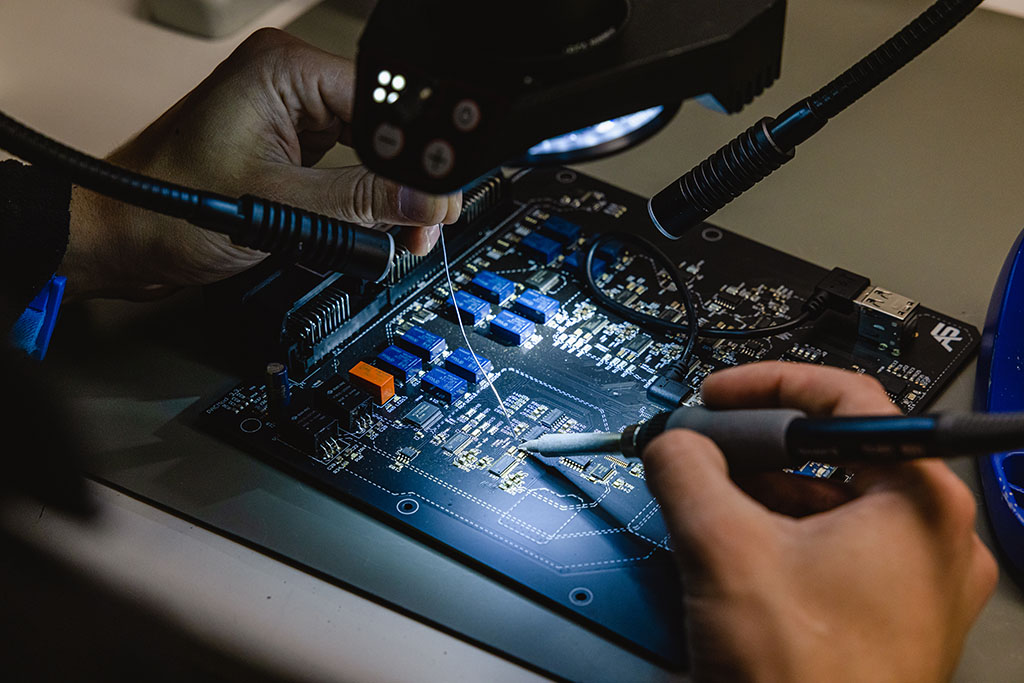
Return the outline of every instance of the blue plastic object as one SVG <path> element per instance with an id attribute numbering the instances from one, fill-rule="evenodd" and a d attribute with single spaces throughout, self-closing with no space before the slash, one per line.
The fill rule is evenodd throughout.
<path id="1" fill-rule="evenodd" d="M 33 359 L 41 360 L 45 357 L 56 322 L 66 283 L 66 278 L 54 275 L 19 317 L 10 331 L 10 342 L 14 347 L 22 349 Z"/>
<path id="2" fill-rule="evenodd" d="M 545 324 L 559 312 L 560 306 L 556 299 L 544 295 L 532 289 L 526 289 L 514 303 L 513 308 L 517 313 L 537 323 Z"/>
<path id="3" fill-rule="evenodd" d="M 460 290 L 454 293 L 454 304 L 450 299 L 448 310 L 453 319 L 457 316 L 460 317 L 463 323 L 471 326 L 475 326 L 489 314 L 491 310 L 490 304 L 486 301 L 469 293 L 464 290 Z"/>
<path id="4" fill-rule="evenodd" d="M 582 278 L 583 274 L 583 265 L 585 261 L 585 251 L 575 251 L 569 254 L 565 261 L 566 266 L 576 275 Z M 595 256 L 592 262 L 592 274 L 596 279 L 606 272 L 608 263 L 604 260 Z"/>
<path id="5" fill-rule="evenodd" d="M 445 361 L 445 369 L 469 382 L 478 383 L 484 379 L 484 374 L 493 370 L 493 365 L 490 360 L 477 354 L 475 360 L 473 352 L 464 347 L 459 347 L 452 352 Z"/>
<path id="6" fill-rule="evenodd" d="M 488 271 L 482 271 L 475 276 L 470 283 L 474 290 L 478 292 L 482 298 L 496 304 L 501 305 L 514 295 L 515 291 L 515 284 L 509 280 L 505 278 Z"/>
<path id="7" fill-rule="evenodd" d="M 1024 411 L 1024 231 L 1012 247 L 997 281 L 990 304 L 983 334 L 976 381 L 975 408 L 989 412 Z M 998 453 L 978 460 L 986 508 L 997 540 L 1019 582 L 1024 582 L 1024 452 Z"/>
<path id="8" fill-rule="evenodd" d="M 491 322 L 491 334 L 499 342 L 510 345 L 519 346 L 526 342 L 535 332 L 535 324 L 531 321 L 504 309 Z"/>
<path id="9" fill-rule="evenodd" d="M 429 363 L 435 362 L 447 348 L 445 340 L 441 337 L 420 327 L 412 327 L 397 340 L 397 344 L 407 351 L 418 357 L 423 361 Z"/>
<path id="10" fill-rule="evenodd" d="M 545 266 L 549 265 L 561 255 L 563 247 L 560 243 L 539 233 L 535 232 L 527 235 L 520 241 L 520 248 L 527 257 L 536 261 Z"/>
<path id="11" fill-rule="evenodd" d="M 424 375 L 421 381 L 421 385 L 425 391 L 437 397 L 446 403 L 453 403 L 465 393 L 468 385 L 466 380 L 441 368 L 434 368 Z"/>
<path id="12" fill-rule="evenodd" d="M 579 238 L 582 232 L 581 226 L 571 222 L 559 216 L 551 216 L 540 226 L 542 233 L 546 236 L 558 242 L 563 245 L 569 245 L 575 243 Z"/>
<path id="13" fill-rule="evenodd" d="M 418 373 L 422 368 L 422 362 L 420 358 L 396 346 L 392 345 L 384 349 L 377 357 L 378 365 L 385 371 L 404 382 L 408 381 L 409 377 Z"/>

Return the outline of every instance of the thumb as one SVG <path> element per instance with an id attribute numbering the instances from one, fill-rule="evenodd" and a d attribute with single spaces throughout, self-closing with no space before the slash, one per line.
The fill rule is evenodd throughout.
<path id="1" fill-rule="evenodd" d="M 350 222 L 370 226 L 381 223 L 412 226 L 427 226 L 456 222 L 461 210 L 462 199 L 460 193 L 452 195 L 432 195 L 409 188 L 375 174 L 361 165 L 337 168 L 310 168 L 282 165 L 266 176 L 274 181 L 265 191 L 273 199 L 290 203 L 305 209 Z"/>
<path id="2" fill-rule="evenodd" d="M 770 513 L 746 494 L 730 479 L 724 457 L 714 442 L 704 436 L 688 430 L 673 429 L 665 432 L 650 443 L 642 454 L 648 487 L 661 504 L 664 518 L 674 541 L 675 548 L 685 573 L 717 573 L 745 548 L 763 542 L 770 530 Z"/>

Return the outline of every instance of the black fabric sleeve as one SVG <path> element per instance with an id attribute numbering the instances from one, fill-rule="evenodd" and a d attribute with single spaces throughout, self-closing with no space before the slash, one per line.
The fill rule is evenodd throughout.
<path id="1" fill-rule="evenodd" d="M 62 260 L 68 244 L 70 213 L 71 183 L 67 179 L 49 174 L 14 160 L 0 161 L 0 300 L 2 307 L 1 329 L 8 330 L 18 316 L 53 275 Z"/>

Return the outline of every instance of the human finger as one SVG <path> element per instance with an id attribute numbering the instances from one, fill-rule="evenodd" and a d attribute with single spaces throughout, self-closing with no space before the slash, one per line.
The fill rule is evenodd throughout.
<path id="1" fill-rule="evenodd" d="M 423 226 L 400 226 L 400 230 L 394 234 L 396 240 L 408 249 L 414 254 L 421 256 L 425 255 L 430 252 L 440 237 L 441 225 Z"/>
<path id="2" fill-rule="evenodd" d="M 460 214 L 462 201 L 461 193 L 450 195 L 432 195 L 404 186 L 375 174 L 361 165 L 331 169 L 298 167 L 285 164 L 275 164 L 272 172 L 262 173 L 262 181 L 256 180 L 258 194 L 342 220 L 368 226 L 379 224 L 419 226 L 429 226 L 454 223 Z"/>
<path id="3" fill-rule="evenodd" d="M 898 414 L 898 410 L 890 400 L 879 382 L 873 378 L 847 370 L 806 364 L 766 361 L 721 370 L 710 375 L 702 385 L 702 395 L 707 406 L 715 408 L 789 407 L 800 409 L 812 415 Z"/>
<path id="4" fill-rule="evenodd" d="M 730 478 L 724 456 L 711 440 L 692 431 L 673 429 L 665 432 L 652 441 L 644 450 L 642 455 L 648 486 L 659 502 L 684 570 L 715 573 L 731 555 L 739 552 L 754 539 L 765 540 L 767 533 L 765 510 L 740 490 Z"/>

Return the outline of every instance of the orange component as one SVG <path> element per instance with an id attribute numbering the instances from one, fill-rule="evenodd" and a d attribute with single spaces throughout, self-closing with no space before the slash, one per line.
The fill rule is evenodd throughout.
<path id="1" fill-rule="evenodd" d="M 393 376 L 373 366 L 361 361 L 349 370 L 349 379 L 352 384 L 370 394 L 379 405 L 383 405 L 395 395 L 395 385 Z"/>

